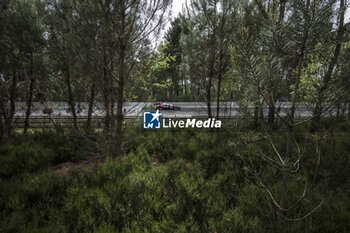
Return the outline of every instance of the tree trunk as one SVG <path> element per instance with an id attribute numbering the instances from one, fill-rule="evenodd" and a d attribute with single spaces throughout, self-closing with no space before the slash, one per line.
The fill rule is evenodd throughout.
<path id="1" fill-rule="evenodd" d="M 27 107 L 25 119 L 24 126 L 24 130 L 23 134 L 26 135 L 29 127 L 29 120 L 31 112 L 32 101 L 34 89 L 35 83 L 34 75 L 33 74 L 33 55 L 31 51 L 30 58 L 30 68 L 29 72 L 30 80 L 27 101 Z"/>
<path id="2" fill-rule="evenodd" d="M 119 75 L 118 80 L 117 106 L 117 110 L 116 117 L 117 121 L 116 130 L 116 135 L 117 139 L 116 146 L 116 152 L 118 156 L 125 154 L 124 153 L 124 146 L 123 123 L 124 117 L 123 110 L 124 96 L 125 74 L 126 45 L 127 38 L 126 37 L 125 31 L 126 19 L 126 13 L 124 8 L 123 10 L 122 8 L 120 18 L 121 16 L 121 28 L 120 32 L 121 34 L 119 38 L 118 70 Z"/>
<path id="3" fill-rule="evenodd" d="M 212 114 L 211 103 L 212 99 L 211 97 L 212 83 L 214 76 L 214 70 L 215 66 L 214 65 L 215 59 L 215 55 L 213 51 L 211 62 L 210 60 L 209 76 L 209 80 L 208 81 L 206 93 L 207 97 L 207 104 L 208 118 L 212 118 Z"/>
<path id="4" fill-rule="evenodd" d="M 105 152 L 104 152 L 107 158 L 110 158 L 111 156 L 112 133 L 111 122 L 112 122 L 110 108 L 111 97 L 111 93 L 110 89 L 111 89 L 110 77 L 108 73 L 107 64 L 107 56 L 105 51 L 104 50 L 103 59 L 103 63 L 102 67 L 103 72 L 102 77 L 103 75 L 103 94 L 104 100 L 105 120 L 104 118 L 105 124 L 104 130 L 105 136 Z"/>
<path id="5" fill-rule="evenodd" d="M 261 101 L 259 103 L 259 118 L 261 126 L 263 126 L 265 122 L 264 109 L 264 103 L 265 102 Z"/>
<path id="6" fill-rule="evenodd" d="M 219 65 L 218 78 L 217 99 L 217 119 L 219 119 L 220 105 L 220 103 L 221 87 L 223 76 L 223 74 L 226 68 L 226 63 L 225 65 L 223 59 L 224 61 L 223 40 L 223 30 L 224 20 L 223 22 L 222 20 L 220 29 L 221 31 L 220 49 Z"/>
<path id="7" fill-rule="evenodd" d="M 27 106 L 25 119 L 24 126 L 24 135 L 26 135 L 29 127 L 29 120 L 31 112 L 32 101 L 34 89 L 35 80 L 32 76 L 30 79 L 29 90 L 27 102 Z"/>
<path id="8" fill-rule="evenodd" d="M 186 100 L 188 95 L 187 90 L 187 82 L 183 74 L 183 78 L 184 90 L 184 94 Z"/>
<path id="9" fill-rule="evenodd" d="M 88 109 L 88 114 L 87 118 L 88 116 L 87 122 L 86 124 L 87 128 L 91 128 L 91 124 L 92 118 L 93 108 L 95 96 L 95 78 L 93 78 L 90 91 L 90 95 Z"/>
<path id="10" fill-rule="evenodd" d="M 71 111 L 73 119 L 73 128 L 76 130 L 78 130 L 77 117 L 75 108 L 75 104 L 72 87 L 71 82 L 70 68 L 69 67 L 67 63 L 66 65 L 66 83 L 68 91 L 69 103 L 69 104 Z"/>
<path id="11" fill-rule="evenodd" d="M 207 104 L 208 118 L 212 118 L 212 111 L 211 106 L 212 96 L 211 98 L 212 83 L 215 73 L 215 61 L 216 43 L 216 37 L 215 39 L 216 33 L 214 28 L 210 41 L 211 41 L 210 55 L 208 75 L 209 80 L 208 80 L 206 93 L 207 97 Z"/>
<path id="12" fill-rule="evenodd" d="M 218 120 L 219 118 L 220 106 L 220 102 L 221 86 L 221 81 L 222 77 L 219 77 L 222 75 L 219 75 L 218 82 L 217 97 L 217 111 L 216 116 Z"/>
<path id="13" fill-rule="evenodd" d="M 211 89 L 212 81 L 212 77 L 209 77 L 209 80 L 207 90 L 207 104 L 208 118 L 212 118 L 211 100 Z"/>
<path id="14" fill-rule="evenodd" d="M 123 144 L 123 138 L 124 140 L 123 133 L 123 121 L 124 117 L 123 112 L 124 92 L 124 74 L 125 50 L 123 49 L 120 53 L 120 58 L 123 60 L 120 60 L 121 64 L 120 65 L 120 73 L 118 83 L 117 105 L 117 112 L 116 116 L 117 122 L 116 128 L 117 144 L 117 155 L 123 155 L 124 151 Z"/>
<path id="15" fill-rule="evenodd" d="M 4 141 L 8 138 L 8 134 L 6 124 L 6 118 L 5 109 L 1 101 L 0 102 L 0 142 L 3 141 Z"/>
<path id="16" fill-rule="evenodd" d="M 256 129 L 259 125 L 259 105 L 256 101 L 254 108 L 254 127 L 256 127 Z"/>
<path id="17" fill-rule="evenodd" d="M 10 109 L 9 120 L 8 125 L 9 133 L 11 133 L 12 123 L 13 118 L 15 113 L 15 104 L 17 92 L 17 75 L 16 71 L 14 71 L 13 78 L 10 90 Z"/>
<path id="18" fill-rule="evenodd" d="M 313 114 L 313 119 L 311 123 L 311 125 L 310 132 L 314 133 L 319 131 L 321 115 L 323 111 L 322 103 L 323 104 L 325 92 L 327 91 L 330 81 L 331 81 L 333 72 L 338 60 L 339 55 L 341 50 L 342 40 L 344 32 L 344 25 L 345 5 L 344 0 L 340 0 L 340 18 L 339 25 L 337 33 L 337 40 L 336 38 L 337 43 L 334 52 L 333 56 L 328 66 L 328 68 L 323 80 L 323 83 L 321 87 L 318 92 L 318 100 L 314 109 Z"/>
<path id="19" fill-rule="evenodd" d="M 287 0 L 280 0 L 279 5 L 279 22 L 280 24 L 283 20 L 285 15 L 285 9 Z"/>
<path id="20" fill-rule="evenodd" d="M 292 146 L 294 138 L 294 127 L 295 113 L 298 94 L 303 67 L 304 61 L 304 55 L 306 47 L 307 40 L 309 35 L 309 29 L 307 26 L 304 30 L 303 38 L 301 46 L 299 50 L 296 54 L 297 62 L 298 60 L 297 67 L 297 73 L 295 79 L 293 92 L 291 102 L 291 108 L 289 114 L 287 129 L 287 133 L 286 150 L 285 154 L 284 161 L 289 161 L 290 157 L 292 156 L 293 150 Z M 288 187 L 289 176 L 289 172 L 284 168 L 282 169 L 283 185 L 283 193 L 280 205 L 283 208 L 287 208 L 288 204 L 289 186 Z M 280 216 L 283 216 L 287 213 L 280 211 Z M 310 3 L 308 0 L 307 4 L 309 5 Z M 279 219 L 281 222 L 282 218 L 280 217 Z"/>
<path id="21" fill-rule="evenodd" d="M 8 110 L 7 106 L 3 106 L 4 111 L 3 114 L 4 112 L 5 128 L 5 138 L 7 138 L 11 136 L 12 130 L 12 125 L 13 119 L 15 112 L 15 104 L 17 92 L 17 73 L 15 69 L 13 72 L 13 76 L 10 88 L 10 105 L 9 114 L 6 114 L 7 108 Z"/>
<path id="22" fill-rule="evenodd" d="M 340 117 L 340 113 L 341 103 L 337 103 L 336 106 L 336 120 L 338 121 Z"/>
<path id="23" fill-rule="evenodd" d="M 268 124 L 270 127 L 274 127 L 273 126 L 275 122 L 275 103 L 274 98 L 272 93 L 269 97 L 269 102 L 268 119 Z"/>

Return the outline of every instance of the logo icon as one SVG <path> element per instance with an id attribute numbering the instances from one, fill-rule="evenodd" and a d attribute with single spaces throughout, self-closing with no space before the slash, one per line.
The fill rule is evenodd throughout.
<path id="1" fill-rule="evenodd" d="M 160 129 L 161 121 L 161 114 L 158 109 L 156 112 L 144 112 L 143 121 L 143 128 L 146 129 Z"/>

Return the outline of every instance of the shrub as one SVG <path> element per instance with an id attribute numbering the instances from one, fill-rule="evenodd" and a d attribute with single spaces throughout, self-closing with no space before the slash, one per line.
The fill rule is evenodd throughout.
<path id="1" fill-rule="evenodd" d="M 34 144 L 30 142 L 24 142 L 17 145 L 8 145 L 0 156 L 0 177 L 9 177 L 13 175 L 19 174 L 25 171 L 33 172 L 50 165 L 54 157 L 53 151 L 38 144 Z"/>

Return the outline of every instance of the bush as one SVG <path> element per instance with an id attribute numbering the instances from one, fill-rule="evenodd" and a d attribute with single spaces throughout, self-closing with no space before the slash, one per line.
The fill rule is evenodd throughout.
<path id="1" fill-rule="evenodd" d="M 32 133 L 26 136 L 20 135 L 16 135 L 7 142 L 6 144 L 0 145 L 0 177 L 6 178 L 26 172 L 35 172 L 47 168 L 52 165 L 60 164 L 69 161 L 75 162 L 84 159 L 97 152 L 96 146 L 92 142 L 98 140 L 99 136 L 95 133 L 89 133 L 85 135 L 78 135 L 72 132 L 68 132 L 67 134 L 53 132 L 54 131 L 48 131 L 40 131 Z"/>
<path id="2" fill-rule="evenodd" d="M 263 140 L 248 144 L 244 142 L 259 137 L 257 133 L 251 131 L 240 133 L 223 130 L 212 132 L 188 130 L 178 131 L 169 130 L 160 132 L 146 132 L 136 136 L 130 142 L 132 146 L 124 157 L 107 160 L 101 163 L 88 165 L 66 175 L 51 173 L 45 169 L 56 161 L 58 154 L 66 150 L 70 152 L 78 153 L 79 149 L 71 144 L 84 139 L 74 134 L 60 135 L 56 139 L 50 134 L 34 134 L 25 139 L 20 136 L 0 147 L 1 170 L 0 185 L 0 232 L 148 232 L 152 233 L 171 232 L 343 232 L 349 232 L 349 204 L 347 197 L 350 187 L 346 179 L 349 165 L 346 152 L 350 146 L 347 133 L 333 137 L 325 137 L 322 146 L 323 155 L 318 178 L 312 192 L 300 205 L 288 213 L 288 217 L 301 217 L 322 200 L 324 204 L 314 213 L 302 221 L 287 222 L 278 218 L 270 200 L 262 188 L 258 186 L 249 171 L 247 161 L 258 166 L 262 165 L 261 177 L 279 202 L 282 196 L 283 187 L 278 170 L 265 165 L 256 154 L 261 150 L 270 153 L 269 143 Z M 290 179 L 288 184 L 291 203 L 296 200 L 303 191 L 305 178 L 309 173 L 299 174 L 296 179 Z M 312 158 L 306 157 L 313 154 L 315 149 L 307 146 L 301 172 L 307 171 L 309 167 L 313 168 Z M 284 136 L 273 135 L 277 149 L 282 151 L 284 144 Z M 59 153 L 53 147 L 62 145 Z M 301 135 L 297 140 L 306 140 Z M 78 158 L 74 156 L 69 159 Z"/>
<path id="3" fill-rule="evenodd" d="M 9 145 L 2 150 L 2 154 L 0 156 L 0 177 L 9 177 L 13 175 L 19 174 L 25 171 L 32 172 L 36 171 L 42 168 L 50 165 L 54 157 L 53 151 L 40 145 L 29 142 L 24 142 L 15 146 L 13 145 Z"/>
<path id="4" fill-rule="evenodd" d="M 62 229 L 63 221 L 62 222 L 63 216 L 59 209 L 62 203 L 62 200 L 65 195 L 66 181 L 62 178 L 50 173 L 45 172 L 38 175 L 29 174 L 25 174 L 14 177 L 6 181 L 1 179 L 0 184 L 2 188 L 0 191 L 0 206 L 1 210 L 0 217 L 0 232 L 48 232 L 48 228 L 56 232 Z"/>

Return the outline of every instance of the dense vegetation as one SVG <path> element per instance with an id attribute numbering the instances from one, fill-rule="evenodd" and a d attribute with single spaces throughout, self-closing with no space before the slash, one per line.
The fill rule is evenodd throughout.
<path id="1" fill-rule="evenodd" d="M 127 155 L 119 159 L 101 160 L 83 164 L 78 162 L 87 157 L 75 151 L 71 142 L 79 139 L 72 133 L 58 134 L 50 131 L 36 132 L 25 138 L 19 135 L 0 147 L 1 160 L 0 225 L 1 232 L 350 232 L 350 217 L 348 195 L 350 188 L 347 176 L 350 167 L 347 153 L 350 149 L 350 132 L 339 128 L 332 134 L 324 135 L 321 148 L 324 153 L 313 190 L 302 203 L 285 217 L 292 218 L 301 218 L 318 203 L 322 202 L 322 207 L 303 220 L 293 221 L 282 221 L 273 210 L 273 206 L 265 191 L 257 185 L 257 181 L 252 174 L 252 166 L 261 166 L 262 177 L 277 198 L 281 196 L 280 188 L 282 182 L 275 178 L 279 171 L 260 159 L 259 151 L 269 148 L 268 143 L 262 134 L 246 127 L 228 125 L 225 130 L 212 131 L 184 130 L 165 130 L 161 132 L 151 132 L 134 129 L 128 133 L 130 138 Z M 299 144 L 306 143 L 302 168 L 297 180 L 290 184 L 292 194 L 289 201 L 294 201 L 304 188 L 303 180 L 312 179 L 308 168 L 313 166 L 314 149 L 312 146 L 314 139 L 300 129 L 297 136 Z M 283 140 L 281 134 L 275 134 L 276 147 L 281 148 Z M 55 166 L 64 161 L 66 166 Z"/>
<path id="2" fill-rule="evenodd" d="M 348 0 L 188 0 L 179 15 L 170 16 L 172 0 L 0 0 L 0 232 L 251 232 L 350 232 L 349 171 L 350 129 L 350 29 Z M 220 106 L 223 101 L 236 102 L 240 119 L 227 119 L 220 130 L 173 130 L 143 131 L 137 118 L 126 122 L 124 109 L 129 101 L 178 101 L 205 102 L 207 117 L 221 119 Z M 31 123 L 34 106 L 40 106 L 41 114 L 50 120 L 53 130 L 33 129 Z M 51 106 L 51 102 L 66 102 L 70 125 L 63 127 L 59 124 Z M 86 121 L 82 122 L 77 118 L 81 102 L 87 103 Z M 98 107 L 103 115 L 102 124 L 95 128 L 93 110 Z M 20 130 L 15 123 L 21 111 L 24 125 Z M 301 119 L 296 114 L 304 109 L 311 114 Z M 280 102 L 286 102 L 286 108 L 281 111 Z M 166 32 L 162 32 L 168 20 L 170 24 Z"/>
<path id="3" fill-rule="evenodd" d="M 170 16 L 171 0 L 165 0 L 56 0 L 3 0 L 0 4 L 0 91 L 0 139 L 4 140 L 11 135 L 16 107 L 16 101 L 26 101 L 24 134 L 29 129 L 33 102 L 40 102 L 43 108 L 48 108 L 47 101 L 66 101 L 71 111 L 73 127 L 78 130 L 77 103 L 87 101 L 89 108 L 86 127 L 90 127 L 94 104 L 102 105 L 105 112 L 105 138 L 116 143 L 115 148 L 109 148 L 111 157 L 123 153 L 123 106 L 126 101 L 206 101 L 208 117 L 214 116 L 219 117 L 219 107 L 222 101 L 237 101 L 243 113 L 253 115 L 256 124 L 262 123 L 263 118 L 268 118 L 267 122 L 271 127 L 280 116 L 275 106 L 277 101 L 288 100 L 292 104 L 286 123 L 293 126 L 297 104 L 305 103 L 312 108 L 311 131 L 318 131 L 323 113 L 335 108 L 337 118 L 350 114 L 349 89 L 350 26 L 348 16 L 349 3 L 345 0 L 283 0 L 277 1 L 259 0 L 253 1 L 233 0 L 190 0 L 183 8 L 182 13 L 174 17 L 163 39 L 158 36 Z M 268 115 L 262 111 L 263 106 L 268 106 Z M 243 111 L 253 106 L 254 112 Z"/>

